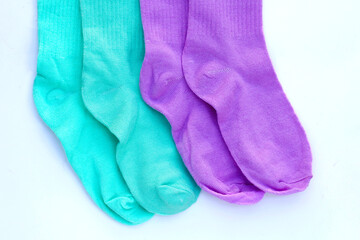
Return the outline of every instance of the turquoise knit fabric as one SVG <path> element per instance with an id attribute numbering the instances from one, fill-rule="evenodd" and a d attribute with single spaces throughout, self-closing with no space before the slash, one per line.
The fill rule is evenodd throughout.
<path id="1" fill-rule="evenodd" d="M 81 93 L 81 83 L 83 52 L 83 44 L 79 0 L 38 0 L 39 53 L 38 58 L 38 73 L 34 83 L 33 94 L 35 103 L 39 113 L 43 120 L 52 130 L 60 140 L 65 150 L 68 159 L 89 194 L 97 205 L 105 212 L 118 221 L 127 224 L 138 224 L 150 219 L 152 215 L 143 209 L 132 196 L 116 164 L 116 149 L 117 139 L 87 111 L 83 103 Z"/>
<path id="2" fill-rule="evenodd" d="M 172 137 L 170 125 L 162 115 L 148 106 L 143 100 L 140 94 L 139 83 L 139 77 L 144 55 L 144 42 L 141 22 L 139 0 L 80 0 L 83 24 L 84 46 L 83 87 L 83 98 L 86 106 L 96 119 L 109 128 L 119 141 L 117 148 L 117 162 L 124 178 L 136 200 L 149 212 L 167 215 L 177 213 L 184 210 L 196 201 L 200 191 L 185 167 L 178 153 Z"/>

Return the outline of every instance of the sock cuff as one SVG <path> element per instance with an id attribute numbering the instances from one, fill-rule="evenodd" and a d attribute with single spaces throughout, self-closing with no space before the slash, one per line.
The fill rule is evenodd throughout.
<path id="1" fill-rule="evenodd" d="M 189 4 L 187 0 L 156 0 L 158 1 L 141 0 L 141 13 L 143 24 L 145 36 L 145 40 L 150 40 L 172 42 L 185 42 L 186 34 L 187 30 L 188 14 L 188 6 Z"/>
<path id="2" fill-rule="evenodd" d="M 193 32 L 196 32 L 200 35 L 228 35 L 236 37 L 249 37 L 263 33 L 262 32 L 262 0 L 210 0 L 202 1 L 190 0 L 190 12 L 192 20 L 190 27 L 191 27 Z"/>
<path id="3" fill-rule="evenodd" d="M 38 0 L 38 27 L 39 49 L 39 54 L 46 54 L 66 56 L 73 55 L 81 55 L 82 40 L 80 8 L 78 0 Z"/>
<path id="4" fill-rule="evenodd" d="M 135 0 L 128 0 L 124 1 L 114 0 L 80 0 L 80 4 L 82 20 L 82 24 L 84 40 L 84 48 L 97 49 L 104 49 L 102 48 L 117 50 L 121 50 L 125 49 L 129 50 L 138 48 L 143 45 L 143 31 L 141 27 L 141 19 L 139 2 Z"/>

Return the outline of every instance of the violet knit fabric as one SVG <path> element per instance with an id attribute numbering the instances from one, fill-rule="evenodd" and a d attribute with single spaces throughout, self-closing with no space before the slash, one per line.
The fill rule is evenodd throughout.
<path id="1" fill-rule="evenodd" d="M 262 199 L 264 192 L 258 189 L 245 178 L 232 157 L 222 137 L 218 126 L 214 109 L 199 98 L 192 92 L 185 81 L 182 69 L 181 58 L 186 36 L 188 1 L 170 0 L 141 0 L 141 11 L 144 30 L 146 51 L 140 77 L 140 86 L 143 98 L 152 107 L 165 115 L 172 127 L 173 138 L 185 164 L 199 186 L 206 191 L 228 202 L 240 204 L 248 204 L 255 203 Z"/>
<path id="2" fill-rule="evenodd" d="M 284 93 L 275 73 L 267 51 L 262 28 L 262 0 L 189 0 L 189 17 L 187 37 L 183 54 L 183 68 L 186 80 L 192 90 L 201 98 L 215 108 L 221 132 L 230 151 L 245 176 L 255 185 L 264 191 L 279 194 L 288 194 L 304 190 L 312 177 L 311 163 L 312 159 L 309 145 L 305 133 Z"/>

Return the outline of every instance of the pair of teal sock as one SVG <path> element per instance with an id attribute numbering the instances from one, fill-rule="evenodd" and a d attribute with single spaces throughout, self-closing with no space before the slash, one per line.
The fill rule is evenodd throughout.
<path id="1" fill-rule="evenodd" d="M 166 215 L 183 211 L 195 202 L 200 191 L 184 166 L 172 139 L 170 126 L 163 116 L 145 104 L 141 97 L 139 87 L 139 76 L 144 54 L 144 44 L 138 0 L 38 0 L 39 47 L 37 76 L 34 83 L 34 100 L 39 113 L 44 121 L 53 131 L 60 140 L 65 150 L 68 159 L 89 194 L 98 206 L 115 219 L 126 224 L 139 224 L 151 218 L 154 213 Z"/>

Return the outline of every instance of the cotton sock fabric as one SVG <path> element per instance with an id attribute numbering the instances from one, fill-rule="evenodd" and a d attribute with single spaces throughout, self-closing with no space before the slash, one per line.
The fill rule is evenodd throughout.
<path id="1" fill-rule="evenodd" d="M 141 22 L 139 1 L 135 0 L 81 0 L 81 8 L 83 23 L 84 44 L 83 97 L 86 106 L 95 117 L 108 128 L 120 140 L 117 149 L 117 159 L 119 167 L 131 191 L 142 206 L 147 210 L 151 212 L 165 215 L 177 213 L 186 209 L 196 201 L 200 190 L 190 175 L 182 162 L 172 138 L 169 124 L 163 116 L 148 106 L 141 98 L 139 87 L 139 77 L 141 66 L 144 56 L 144 42 Z"/>
<path id="2" fill-rule="evenodd" d="M 85 188 L 96 204 L 104 211 L 119 222 L 130 225 L 141 223 L 151 218 L 152 214 L 145 211 L 134 199 L 126 185 L 118 169 L 116 162 L 116 138 L 103 126 L 93 118 L 85 108 L 81 98 L 82 43 L 80 10 L 78 0 L 38 0 L 39 49 L 37 75 L 34 84 L 33 94 L 35 103 L 40 115 L 47 125 L 51 128 L 62 143 L 69 161 L 82 182 Z"/>
<path id="3" fill-rule="evenodd" d="M 183 56 L 183 68 L 187 82 L 192 90 L 201 98 L 215 108 L 221 132 L 230 151 L 245 176 L 256 186 L 265 191 L 277 194 L 289 194 L 304 190 L 312 177 L 311 166 L 312 159 L 309 145 L 305 133 L 284 93 L 275 73 L 267 51 L 264 36 L 262 30 L 262 0 L 189 0 L 189 19 L 187 36 Z"/>
<path id="4" fill-rule="evenodd" d="M 152 107 L 165 115 L 172 127 L 172 132 L 175 142 L 185 164 L 199 186 L 206 191 L 222 199 L 232 203 L 243 204 L 255 203 L 263 197 L 264 193 L 250 183 L 244 176 L 236 164 L 225 144 L 218 127 L 215 110 L 199 98 L 190 90 L 183 76 L 181 58 L 186 36 L 188 2 L 175 0 L 140 0 L 145 39 L 145 59 L 141 70 L 140 81 L 140 86 L 144 100 Z"/>

